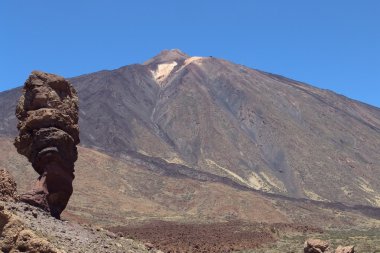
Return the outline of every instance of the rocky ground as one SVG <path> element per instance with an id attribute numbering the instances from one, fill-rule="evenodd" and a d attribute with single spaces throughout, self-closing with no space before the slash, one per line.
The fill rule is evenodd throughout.
<path id="1" fill-rule="evenodd" d="M 280 237 L 280 233 L 299 234 L 322 233 L 321 229 L 314 227 L 294 224 L 276 223 L 278 224 L 256 223 L 247 223 L 239 221 L 205 224 L 189 224 L 174 222 L 153 221 L 145 224 L 130 226 L 109 228 L 116 233 L 122 233 L 126 236 L 132 238 L 151 244 L 155 247 L 167 253 L 172 252 L 190 253 L 194 252 L 223 253 L 239 251 L 251 249 L 257 249 L 266 245 L 274 244 Z M 302 244 L 298 247 L 302 250 Z"/>
<path id="2" fill-rule="evenodd" d="M 312 233 L 302 234 L 288 233 L 280 235 L 280 238 L 274 243 L 268 244 L 256 249 L 249 249 L 238 252 L 241 253 L 272 253 L 285 252 L 294 253 L 303 252 L 302 250 L 305 245 L 305 241 L 311 238 L 317 238 L 329 243 L 329 248 L 323 251 L 327 253 L 353 252 L 351 251 L 340 251 L 336 249 L 349 249 L 354 245 L 354 252 L 367 253 L 380 253 L 380 228 L 371 228 L 373 229 L 356 230 L 358 229 L 340 230 L 326 230 L 322 233 Z"/>
<path id="3" fill-rule="evenodd" d="M 39 209 L 23 203 L 9 202 L 0 202 L 0 252 L 42 252 L 49 253 L 80 252 L 123 253 L 161 252 L 151 248 L 150 244 L 146 245 L 116 234 L 99 227 L 93 227 L 89 225 L 80 225 L 74 222 L 62 220 L 57 220 Z"/>
<path id="4" fill-rule="evenodd" d="M 10 199 L 14 199 L 18 198 L 17 193 L 17 186 L 11 175 L 10 175 L 8 171 L 2 168 L 0 168 L 0 201 L 6 201 Z"/>
<path id="5" fill-rule="evenodd" d="M 129 253 L 190 252 L 244 252 L 248 253 L 259 252 L 301 252 L 307 239 L 311 237 L 323 239 L 330 244 L 329 252 L 341 252 L 334 249 L 342 245 L 355 245 L 355 252 L 380 252 L 380 231 L 378 227 L 366 230 L 322 230 L 315 227 L 293 224 L 278 224 L 233 222 L 202 224 L 195 224 L 158 221 L 141 224 L 130 225 L 125 227 L 115 227 L 106 229 L 95 225 L 81 224 L 74 220 L 58 220 L 52 217 L 47 213 L 27 204 L 9 200 L 0 202 L 0 252 L 58 253 L 71 252 L 125 252 Z"/>
<path id="6" fill-rule="evenodd" d="M 202 224 L 196 224 L 156 221 L 143 224 L 109 228 L 112 231 L 116 233 L 122 232 L 126 237 L 135 239 L 146 243 L 150 243 L 156 248 L 161 250 L 166 253 L 180 252 L 183 253 L 204 252 L 211 253 L 236 252 L 243 253 L 283 253 L 314 252 L 337 253 L 351 253 L 355 252 L 368 253 L 380 253 L 380 228 L 376 227 L 368 228 L 355 228 L 345 229 L 341 228 L 329 229 L 322 229 L 315 227 L 298 224 L 274 223 L 276 224 L 260 223 L 231 222 Z"/>
<path id="7" fill-rule="evenodd" d="M 67 220 L 59 220 L 54 218 L 48 213 L 24 203 L 19 202 L 15 182 L 6 170 L 0 169 L 0 253 L 6 253 L 27 252 L 32 253 L 95 252 L 159 253 L 188 252 L 208 252 L 212 253 L 233 252 L 274 252 L 301 252 L 306 242 L 310 237 L 322 239 L 330 245 L 326 250 L 320 252 L 353 253 L 353 247 L 344 248 L 339 245 L 355 245 L 358 252 L 380 252 L 380 228 L 373 222 L 372 227 L 364 226 L 360 230 L 337 228 L 330 230 L 324 230 L 306 223 L 299 224 L 289 223 L 266 223 L 239 221 L 199 223 L 183 223 L 171 221 L 143 221 L 105 229 L 97 225 L 91 225 L 78 221 L 75 216 L 65 216 Z M 313 252 L 313 248 L 319 247 L 318 243 L 308 248 Z M 335 251 L 335 247 L 341 249 L 341 251 Z"/>

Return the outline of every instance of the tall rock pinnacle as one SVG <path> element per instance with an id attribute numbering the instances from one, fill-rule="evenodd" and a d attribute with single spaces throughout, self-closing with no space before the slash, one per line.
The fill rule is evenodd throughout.
<path id="1" fill-rule="evenodd" d="M 16 111 L 16 115 L 19 120 L 18 126 L 19 134 L 14 143 L 18 152 L 28 158 L 39 177 L 33 189 L 27 193 L 21 195 L 21 200 L 50 212 L 52 216 L 58 218 L 66 206 L 73 191 L 72 182 L 74 178 L 74 163 L 77 159 L 77 150 L 76 146 L 79 142 L 78 111 L 78 98 L 75 90 L 68 81 L 59 76 L 36 71 L 33 71 L 24 84 L 23 94 L 20 98 Z"/>

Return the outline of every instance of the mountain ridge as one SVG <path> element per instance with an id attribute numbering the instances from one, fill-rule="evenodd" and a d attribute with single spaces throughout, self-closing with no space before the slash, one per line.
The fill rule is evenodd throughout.
<path id="1" fill-rule="evenodd" d="M 95 147 L 115 156 L 121 156 L 130 151 L 150 157 L 157 157 L 167 161 L 234 180 L 238 184 L 258 190 L 275 193 L 297 198 L 308 198 L 317 200 L 376 206 L 380 205 L 379 173 L 380 121 L 380 109 L 351 99 L 327 90 L 322 90 L 303 83 L 212 57 L 191 57 L 176 50 L 163 52 L 142 64 L 134 64 L 115 69 L 69 78 L 78 91 L 80 99 L 80 121 L 82 146 Z M 0 124 L 0 135 L 12 136 L 15 132 L 12 103 L 17 100 L 17 89 L 6 93 L 0 93 L 0 118 L 4 119 Z"/>

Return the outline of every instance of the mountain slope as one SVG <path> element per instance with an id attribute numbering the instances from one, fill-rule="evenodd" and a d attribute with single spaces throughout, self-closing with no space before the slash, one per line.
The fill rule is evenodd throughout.
<path id="1" fill-rule="evenodd" d="M 123 226 L 158 220 L 191 223 L 199 223 L 222 222 L 238 220 L 253 223 L 262 222 L 271 224 L 276 223 L 297 223 L 320 227 L 349 227 L 354 226 L 363 227 L 380 225 L 379 214 L 379 208 L 357 207 L 348 207 L 337 203 L 325 204 L 321 202 L 302 200 L 296 200 L 279 196 L 267 194 L 245 188 L 227 178 L 222 178 L 208 174 L 192 174 L 182 170 L 176 165 L 158 161 L 147 161 L 142 157 L 138 158 L 131 156 L 126 157 L 122 160 L 89 148 L 79 147 L 79 156 L 76 165 L 76 178 L 73 183 L 75 191 L 63 216 L 69 220 L 109 226 Z M 18 192 L 25 192 L 32 180 L 36 176 L 27 160 L 13 149 L 11 140 L 7 138 L 0 138 L 0 168 L 7 168 L 13 175 L 17 182 Z"/>
<path id="2" fill-rule="evenodd" d="M 380 110 L 345 97 L 279 76 L 259 71 L 211 57 L 190 57 L 175 49 L 161 53 L 143 64 L 136 64 L 109 71 L 102 71 L 70 79 L 78 91 L 80 102 L 81 142 L 83 146 L 96 148 L 122 160 L 125 156 L 141 156 L 148 161 L 153 156 L 167 162 L 185 166 L 192 169 L 192 173 L 203 172 L 230 179 L 245 187 L 292 197 L 375 206 L 380 206 Z M 16 131 L 13 113 L 20 89 L 0 93 L 0 135 L 14 136 Z"/>

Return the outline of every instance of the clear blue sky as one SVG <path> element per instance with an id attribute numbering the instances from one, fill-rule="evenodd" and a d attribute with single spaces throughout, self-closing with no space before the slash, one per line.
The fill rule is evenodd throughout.
<path id="1" fill-rule="evenodd" d="M 237 0 L 233 1 L 213 0 L 194 0 L 188 1 L 170 0 L 120 1 L 104 0 L 69 0 L 63 1 L 41 0 L 0 0 L 0 91 L 22 85 L 31 70 L 37 69 L 70 77 L 105 69 L 112 69 L 133 63 L 141 63 L 155 55 L 163 49 L 178 48 L 191 55 L 207 56 L 211 55 L 255 68 L 282 75 L 342 94 L 380 107 L 380 0 L 374 0 Z"/>

